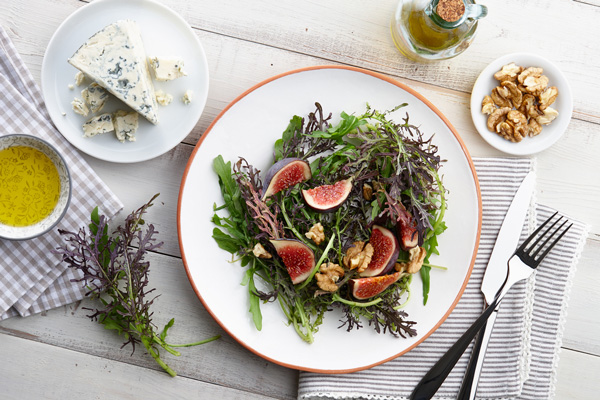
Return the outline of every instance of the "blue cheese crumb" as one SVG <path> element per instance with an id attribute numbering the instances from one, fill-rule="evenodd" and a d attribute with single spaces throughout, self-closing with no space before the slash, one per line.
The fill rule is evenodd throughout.
<path id="1" fill-rule="evenodd" d="M 83 124 L 84 137 L 92 137 L 96 135 L 113 131 L 114 129 L 113 119 L 111 114 L 106 113 L 94 117 L 89 120 Z"/>
<path id="2" fill-rule="evenodd" d="M 176 58 L 170 58 L 150 57 L 149 60 L 150 65 L 154 73 L 155 79 L 158 81 L 168 81 L 173 80 L 180 77 L 186 76 L 188 74 L 183 70 L 184 66 L 184 61 L 180 59 Z"/>
<path id="3" fill-rule="evenodd" d="M 173 100 L 173 96 L 161 90 L 158 90 L 155 92 L 157 103 L 162 106 L 166 106 L 170 104 Z"/>
<path id="4" fill-rule="evenodd" d="M 135 134 L 138 128 L 138 112 L 119 110 L 114 113 L 113 119 L 115 134 L 118 140 L 123 143 L 126 140 L 132 142 L 136 140 Z"/>
<path id="5" fill-rule="evenodd" d="M 78 86 L 80 86 L 85 82 L 86 78 L 84 73 L 80 71 L 79 70 L 75 76 L 75 84 Z"/>
<path id="6" fill-rule="evenodd" d="M 183 103 L 187 105 L 191 103 L 193 99 L 193 91 L 191 90 L 187 90 L 184 94 L 181 100 L 182 100 Z"/>
<path id="7" fill-rule="evenodd" d="M 81 92 L 83 98 L 92 113 L 98 112 L 103 108 L 105 104 L 108 99 L 108 92 L 98 84 L 94 82 Z"/>
<path id="8" fill-rule="evenodd" d="M 87 116 L 89 114 L 89 110 L 87 106 L 83 100 L 79 98 L 74 98 L 74 99 L 71 103 L 73 111 L 78 114 L 83 116 Z"/>

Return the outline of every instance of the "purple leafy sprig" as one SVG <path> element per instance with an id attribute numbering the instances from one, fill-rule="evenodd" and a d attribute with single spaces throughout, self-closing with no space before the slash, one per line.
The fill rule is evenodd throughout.
<path id="1" fill-rule="evenodd" d="M 145 259 L 148 254 L 162 246 L 163 242 L 158 242 L 156 238 L 157 232 L 153 224 L 145 224 L 143 216 L 159 194 L 155 194 L 150 201 L 128 215 L 124 223 L 109 235 L 108 219 L 103 215 L 99 215 L 97 207 L 93 210 L 88 230 L 81 228 L 76 232 L 59 230 L 66 244 L 55 251 L 69 266 L 80 272 L 81 277 L 72 281 L 82 283 L 87 290 L 86 295 L 99 301 L 103 306 L 95 309 L 84 308 L 91 311 L 90 318 L 99 322 L 107 329 L 116 331 L 126 339 L 122 347 L 131 344 L 133 353 L 137 344 L 141 343 L 161 367 L 173 377 L 177 374 L 160 358 L 159 349 L 161 348 L 176 356 L 181 354 L 173 348 L 198 345 L 220 338 L 215 336 L 206 340 L 194 343 L 178 345 L 166 343 L 167 330 L 174 325 L 174 319 L 170 320 L 159 334 L 156 330 L 156 326 L 152 323 L 153 312 L 149 308 L 158 296 L 148 297 L 156 290 L 149 287 L 149 274 L 150 262 Z"/>

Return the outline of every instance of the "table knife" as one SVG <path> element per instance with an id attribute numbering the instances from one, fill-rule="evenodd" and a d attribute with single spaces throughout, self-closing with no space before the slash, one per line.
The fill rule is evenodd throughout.
<path id="1" fill-rule="evenodd" d="M 484 298 L 486 307 L 491 304 L 504 282 L 508 272 L 507 262 L 517 246 L 533 193 L 535 182 L 535 176 L 534 172 L 529 172 L 523 180 L 512 201 L 503 221 L 482 280 L 481 288 Z M 469 363 L 457 400 L 474 400 L 477 386 L 486 350 L 497 314 L 497 308 L 490 316 L 484 328 L 479 334 L 473 348 Z"/>

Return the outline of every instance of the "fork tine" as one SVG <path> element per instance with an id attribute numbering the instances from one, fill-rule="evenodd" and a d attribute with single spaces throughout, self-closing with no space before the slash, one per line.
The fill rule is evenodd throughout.
<path id="1" fill-rule="evenodd" d="M 546 257 L 546 256 L 549 252 L 557 243 L 572 226 L 573 224 L 571 223 L 547 248 L 542 254 L 539 258 L 539 262 L 540 261 Z M 553 234 L 553 235 L 561 229 L 568 221 L 565 221 Z"/>
<path id="2" fill-rule="evenodd" d="M 562 227 L 570 220 L 566 219 L 558 228 L 554 229 L 557 224 L 563 220 L 562 216 L 549 227 L 535 244 L 537 245 L 545 238 L 546 240 L 533 251 L 533 248 L 530 249 L 531 257 L 535 258 L 538 254 L 546 245 L 554 235 L 562 229 Z M 551 230 L 550 234 L 547 233 Z"/>
<path id="3" fill-rule="evenodd" d="M 524 251 L 528 245 L 536 236 L 558 213 L 559 212 L 556 212 L 549 218 L 532 233 L 522 244 L 517 250 L 518 251 Z"/>
<path id="4" fill-rule="evenodd" d="M 563 216 L 559 216 L 559 219 L 557 220 L 543 232 L 543 233 L 528 250 L 530 256 L 534 258 L 544 247 L 548 242 L 564 224 L 568 222 L 567 220 L 563 222 L 563 224 L 556 229 L 554 229 L 557 224 L 563 220 Z M 540 246 L 540 242 L 544 241 Z"/>

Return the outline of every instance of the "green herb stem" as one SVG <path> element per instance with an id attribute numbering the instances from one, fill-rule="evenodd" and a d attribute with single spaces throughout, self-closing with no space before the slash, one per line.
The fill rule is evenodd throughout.
<path id="1" fill-rule="evenodd" d="M 336 293 L 334 293 L 332 297 L 332 300 L 348 305 L 354 307 L 369 307 L 378 304 L 384 300 L 382 298 L 378 298 L 374 300 L 367 302 L 358 302 L 347 300 L 341 297 Z"/>
<path id="2" fill-rule="evenodd" d="M 329 241 L 327 245 L 320 258 L 311 272 L 310 276 L 303 282 L 300 285 L 296 286 L 297 290 L 300 290 L 307 286 L 313 278 L 316 273 L 319 269 L 321 265 L 327 257 L 329 251 L 333 246 L 334 241 L 336 236 L 337 235 L 333 234 Z"/>
<path id="3" fill-rule="evenodd" d="M 178 348 L 183 347 L 191 347 L 204 344 L 220 339 L 221 335 L 216 335 L 212 337 L 204 340 L 192 343 L 184 344 L 170 344 L 167 346 L 171 347 L 174 347 Z"/>
<path id="4" fill-rule="evenodd" d="M 314 338 L 312 330 L 310 326 L 309 320 L 307 319 L 304 308 L 299 298 L 296 298 L 295 303 L 296 310 L 300 317 L 300 318 L 302 325 L 306 330 L 305 339 L 308 343 L 312 343 L 314 342 Z"/>
<path id="5" fill-rule="evenodd" d="M 154 359 L 169 375 L 173 377 L 177 376 L 176 372 L 170 367 L 161 359 L 159 355 L 149 343 L 145 340 L 142 341 L 142 342 L 146 349 L 149 353 Z"/>
<path id="6" fill-rule="evenodd" d="M 306 240 L 306 238 L 301 234 L 297 230 L 292 223 L 286 211 L 285 205 L 285 201 L 281 201 L 280 204 L 281 208 L 281 212 L 284 217 L 284 219 L 286 223 L 287 228 L 291 230 L 294 235 L 302 242 L 312 249 L 313 251 L 317 251 L 317 247 L 313 245 L 313 244 Z"/>

